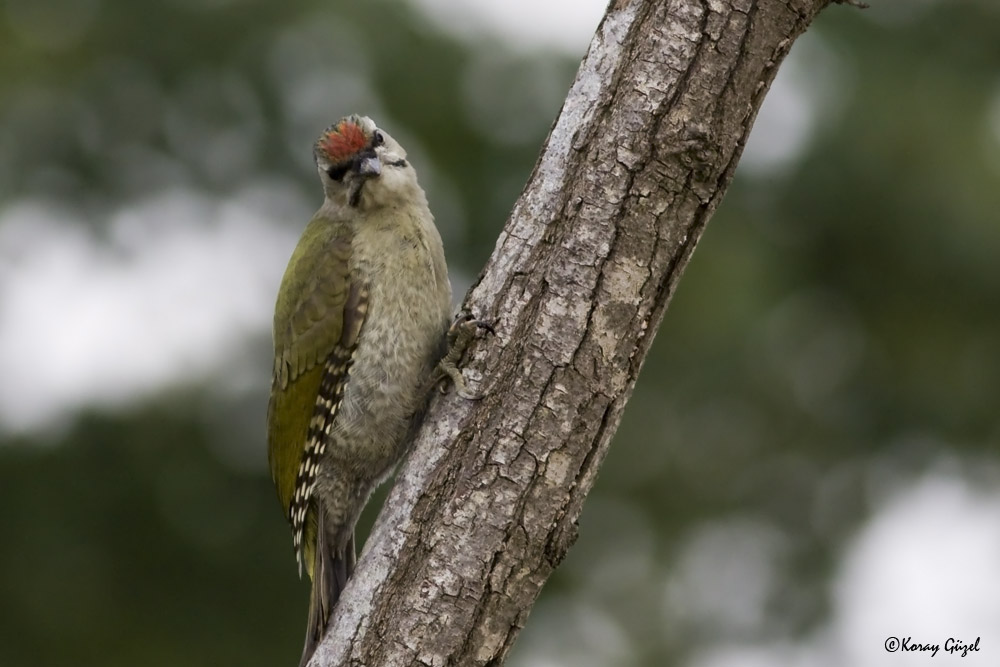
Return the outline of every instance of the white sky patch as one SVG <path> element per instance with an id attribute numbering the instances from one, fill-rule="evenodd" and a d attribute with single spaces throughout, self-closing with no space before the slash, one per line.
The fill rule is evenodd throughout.
<path id="1" fill-rule="evenodd" d="M 783 565 L 786 539 L 769 524 L 740 519 L 735 521 L 709 523 L 702 526 L 683 546 L 674 570 L 668 580 L 666 602 L 672 619 L 694 628 L 699 626 L 711 628 L 718 637 L 757 632 L 765 625 L 767 601 L 777 578 L 777 569 Z"/>
<path id="2" fill-rule="evenodd" d="M 607 0 L 509 0 L 502 2 L 491 0 L 412 0 L 431 20 L 445 30 L 469 39 L 478 39 L 484 36 L 495 37 L 516 48 L 557 50 L 582 57 L 608 5 Z"/>
<path id="3" fill-rule="evenodd" d="M 747 143 L 740 165 L 741 169 L 754 173 L 769 174 L 790 166 L 804 154 L 821 122 L 841 109 L 849 90 L 841 61 L 814 32 L 808 32 L 798 39 L 789 54 L 781 65 L 761 108 Z"/>
<path id="4" fill-rule="evenodd" d="M 804 642 L 785 640 L 762 645 L 732 645 L 702 650 L 687 664 L 692 667 L 751 667 L 782 664 L 794 667 L 906 667 L 936 664 L 942 660 L 949 664 L 995 665 L 1000 644 L 1000 493 L 980 491 L 958 476 L 939 473 L 919 480 L 892 497 L 861 530 L 849 546 L 833 582 L 832 621 Z M 940 647 L 934 661 L 929 651 L 886 651 L 888 638 Z M 949 638 L 971 645 L 979 637 L 981 650 L 961 657 L 944 649 Z"/>
<path id="5" fill-rule="evenodd" d="M 281 209 L 306 221 L 309 209 L 287 188 L 273 184 L 260 183 L 231 199 L 215 200 L 186 191 L 171 191 L 111 213 L 106 237 L 98 237 L 85 222 L 36 202 L 18 203 L 0 211 L 0 377 L 0 429 L 17 432 L 37 428 L 86 405 L 117 405 L 141 399 L 177 383 L 196 382 L 220 371 L 250 338 L 268 334 L 277 284 L 301 228 L 279 224 Z"/>
<path id="6" fill-rule="evenodd" d="M 882 647 L 888 637 L 912 637 L 914 642 L 943 645 L 949 636 L 971 642 L 981 635 L 982 650 L 963 659 L 962 664 L 997 664 L 1000 647 L 1000 493 L 978 491 L 956 476 L 935 475 L 922 480 L 889 501 L 852 544 L 836 583 L 835 604 L 839 614 L 834 640 L 843 648 L 843 663 L 864 667 L 888 664 L 896 665 L 925 664 L 929 654 L 889 655 Z M 936 657 L 956 659 L 941 650 Z"/>

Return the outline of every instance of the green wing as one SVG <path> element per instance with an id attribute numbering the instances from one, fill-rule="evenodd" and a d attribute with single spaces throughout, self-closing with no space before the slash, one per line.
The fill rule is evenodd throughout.
<path id="1" fill-rule="evenodd" d="M 348 366 L 342 361 L 350 358 L 356 345 L 367 306 L 367 288 L 351 281 L 351 234 L 346 225 L 317 217 L 310 222 L 292 256 L 283 278 L 276 305 L 274 324 L 274 367 L 268 414 L 268 455 L 271 472 L 284 512 L 288 515 L 304 461 L 321 384 L 337 384 L 345 378 Z M 326 417 L 331 419 L 337 410 L 335 404 L 332 410 L 326 410 Z M 344 374 L 344 378 L 330 377 L 331 372 Z"/>

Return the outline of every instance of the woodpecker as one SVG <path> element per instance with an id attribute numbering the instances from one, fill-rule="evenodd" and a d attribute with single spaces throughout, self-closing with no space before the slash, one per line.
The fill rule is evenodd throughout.
<path id="1" fill-rule="evenodd" d="M 325 197 L 294 250 L 279 288 L 273 321 L 274 361 L 267 425 L 269 465 L 283 510 L 291 526 L 299 574 L 304 569 L 312 581 L 306 638 L 300 665 L 308 663 L 326 628 L 332 610 L 355 566 L 354 526 L 372 491 L 390 475 L 403 455 L 413 419 L 421 411 L 449 339 L 451 292 L 442 242 L 414 170 L 403 148 L 368 117 L 351 115 L 325 130 L 314 145 L 314 156 Z M 449 353 L 441 370 L 457 382 L 461 395 L 468 395 L 451 362 L 457 355 Z"/>

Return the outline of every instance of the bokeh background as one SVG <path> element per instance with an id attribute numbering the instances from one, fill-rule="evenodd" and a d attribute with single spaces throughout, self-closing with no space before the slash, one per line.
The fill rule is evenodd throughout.
<path id="1" fill-rule="evenodd" d="M 0 19 L 0 666 L 295 665 L 303 636 L 308 586 L 296 578 L 291 541 L 266 470 L 264 419 L 270 364 L 269 324 L 276 286 L 297 236 L 321 198 L 309 150 L 318 132 L 346 112 L 372 115 L 409 149 L 442 229 L 458 298 L 482 266 L 531 167 L 605 6 L 603 0 L 355 2 L 232 0 L 1 0 Z M 764 105 L 730 192 L 706 232 L 666 317 L 584 514 L 579 542 L 545 589 L 509 662 L 514 667 L 669 666 L 701 667 L 926 665 L 929 657 L 885 653 L 888 635 L 931 643 L 982 636 L 981 651 L 962 662 L 1000 665 L 1000 5 L 990 0 L 876 0 L 869 11 L 832 6 L 794 47 Z"/>

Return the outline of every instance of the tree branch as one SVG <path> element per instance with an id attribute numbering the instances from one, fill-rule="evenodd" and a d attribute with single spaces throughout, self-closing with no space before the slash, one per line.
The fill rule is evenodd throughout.
<path id="1" fill-rule="evenodd" d="M 792 44 L 829 0 L 614 0 L 601 23 L 531 177 L 466 305 L 481 318 L 495 322 L 497 336 L 477 343 L 464 372 L 474 388 L 489 393 L 481 402 L 466 401 L 452 394 L 434 401 L 331 622 L 331 628 L 311 663 L 315 667 L 350 665 L 501 665 L 541 588 L 576 538 L 576 522 L 668 302 L 704 228 L 730 182 L 750 128 L 778 66 Z"/>

